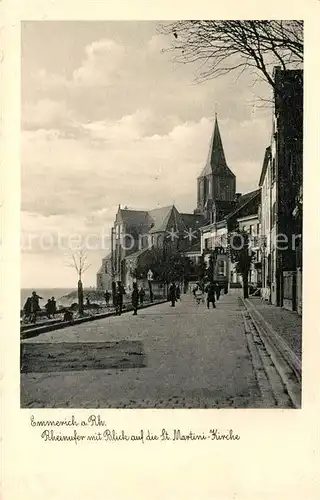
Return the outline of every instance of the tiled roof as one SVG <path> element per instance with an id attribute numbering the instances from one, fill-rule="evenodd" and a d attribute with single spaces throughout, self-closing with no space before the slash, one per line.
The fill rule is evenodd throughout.
<path id="1" fill-rule="evenodd" d="M 200 228 L 200 227 L 204 224 L 205 220 L 203 216 L 198 214 L 188 214 L 182 213 L 180 214 L 188 230 L 190 227 L 192 230 Z"/>
<path id="2" fill-rule="evenodd" d="M 125 257 L 126 261 L 128 258 L 128 260 L 134 258 L 136 258 L 140 256 L 149 251 L 150 251 L 149 248 L 143 248 L 145 249 L 141 249 Z"/>
<path id="3" fill-rule="evenodd" d="M 217 216 L 219 221 L 223 219 L 229 214 L 235 210 L 237 206 L 237 202 L 236 201 L 216 200 L 215 203 L 217 211 Z"/>
<path id="4" fill-rule="evenodd" d="M 246 205 L 256 197 L 261 191 L 259 187 L 258 189 L 243 195 L 239 198 L 237 206 L 233 211 L 226 216 L 226 219 L 229 219 L 235 215 Z"/>
<path id="5" fill-rule="evenodd" d="M 236 201 L 224 200 L 215 200 L 215 205 L 216 205 L 218 209 L 224 210 L 228 210 L 230 211 L 236 208 L 237 204 L 237 202 Z"/>
<path id="6" fill-rule="evenodd" d="M 148 214 L 148 211 L 132 210 L 124 209 L 120 209 L 120 214 L 122 219 L 128 226 L 133 227 L 138 227 L 144 223 Z"/>
<path id="7" fill-rule="evenodd" d="M 173 207 L 173 205 L 165 207 L 163 207 L 151 210 L 148 213 L 151 219 L 152 226 L 150 230 L 150 232 L 162 232 L 166 231 L 168 222 L 170 218 Z"/>
<path id="8" fill-rule="evenodd" d="M 181 232 L 186 229 L 185 223 L 181 215 L 178 211 L 174 205 L 170 206 L 152 210 L 148 212 L 153 224 L 148 233 L 166 232 L 164 231 L 171 230 L 170 224 L 176 230 Z"/>

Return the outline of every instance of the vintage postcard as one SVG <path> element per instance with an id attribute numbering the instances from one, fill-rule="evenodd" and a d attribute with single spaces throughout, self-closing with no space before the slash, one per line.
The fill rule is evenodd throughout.
<path id="1" fill-rule="evenodd" d="M 4 254 L 2 274 L 5 306 L 2 315 L 6 323 L 5 376 L 9 365 L 13 377 L 4 376 L 5 426 L 7 433 L 4 476 L 9 498 L 130 498 L 251 499 L 317 497 L 313 455 L 318 446 L 313 415 L 315 401 L 309 367 L 308 335 L 312 333 L 312 267 L 310 276 L 310 217 L 308 203 L 316 182 L 310 174 L 312 135 L 306 140 L 306 128 L 312 128 L 311 69 L 315 15 L 279 9 L 279 15 L 240 15 L 215 15 L 214 9 L 190 17 L 182 12 L 127 18 L 122 13 L 78 16 L 75 4 L 69 15 L 44 9 L 45 17 L 22 7 L 17 24 L 5 9 L 4 77 L 13 82 L 10 98 L 4 85 L 4 196 L 2 201 Z M 9 266 L 17 272 L 8 286 Z M 76 478 L 65 472 L 73 462 Z M 8 227 L 19 233 L 10 240 Z M 314 441 L 305 435 L 306 424 Z M 14 34 L 17 47 L 9 40 Z"/>

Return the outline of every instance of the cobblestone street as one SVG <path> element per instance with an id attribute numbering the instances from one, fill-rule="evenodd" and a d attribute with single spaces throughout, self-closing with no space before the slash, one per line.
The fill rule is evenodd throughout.
<path id="1" fill-rule="evenodd" d="M 142 346 L 144 363 L 137 367 L 118 365 L 112 368 L 90 369 L 90 362 L 81 369 L 70 366 L 70 371 L 50 371 L 45 365 L 41 371 L 34 372 L 32 368 L 21 376 L 21 407 L 91 408 L 250 408 L 263 406 L 247 345 L 238 291 L 231 292 L 227 295 L 222 295 L 215 309 L 208 310 L 205 304 L 197 306 L 190 295 L 184 295 L 174 309 L 167 303 L 142 310 L 134 317 L 130 313 L 42 334 L 23 343 L 31 351 L 33 346 L 41 349 L 40 343 L 45 343 L 44 352 L 49 346 L 63 349 L 63 343 L 96 343 L 135 342 Z M 66 356 L 62 369 L 66 370 Z"/>

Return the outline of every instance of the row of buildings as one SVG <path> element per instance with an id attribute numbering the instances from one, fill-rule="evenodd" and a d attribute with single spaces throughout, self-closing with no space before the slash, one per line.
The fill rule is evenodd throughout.
<path id="1" fill-rule="evenodd" d="M 172 252 L 183 254 L 193 263 L 195 271 L 201 264 L 208 267 L 211 255 L 215 256 L 213 278 L 221 282 L 226 291 L 231 287 L 241 286 L 242 279 L 230 257 L 228 235 L 239 230 L 248 233 L 253 257 L 249 273 L 249 281 L 253 287 L 259 288 L 263 299 L 277 306 L 284 306 L 301 314 L 302 308 L 302 172 L 303 150 L 303 70 L 282 70 L 276 66 L 274 70 L 274 97 L 272 119 L 270 126 L 270 141 L 262 155 L 263 159 L 259 184 L 254 191 L 244 194 L 236 192 L 236 177 L 227 163 L 216 115 L 207 160 L 197 180 L 197 206 L 193 213 L 182 213 L 173 205 L 146 211 L 131 210 L 119 207 L 111 233 L 112 249 L 104 259 L 97 275 L 97 289 L 110 289 L 113 281 L 120 280 L 129 290 L 134 280 L 146 280 L 154 262 L 155 256 Z M 198 279 L 195 275 L 189 279 Z"/>

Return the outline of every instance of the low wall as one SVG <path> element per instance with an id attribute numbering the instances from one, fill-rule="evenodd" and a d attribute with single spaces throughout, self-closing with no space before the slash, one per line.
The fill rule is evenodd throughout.
<path id="1" fill-rule="evenodd" d="M 297 313 L 300 315 L 302 315 L 302 295 L 303 291 L 302 284 L 302 280 L 303 274 L 301 269 L 297 269 L 296 289 L 297 289 L 296 293 L 297 307 Z"/>
<path id="2" fill-rule="evenodd" d="M 114 311 L 104 313 L 75 319 L 69 322 L 65 321 L 61 321 L 53 324 L 49 324 L 34 326 L 24 330 L 20 332 L 21 340 L 31 338 L 47 332 L 62 329 L 71 326 L 84 323 L 98 320 L 117 315 Z M 156 300 L 152 303 L 148 303 L 138 306 L 138 310 L 148 308 L 160 304 L 167 302 L 167 299 Z M 128 304 L 123 312 L 123 314 L 128 312 L 132 312 L 133 308 L 131 304 Z"/>

